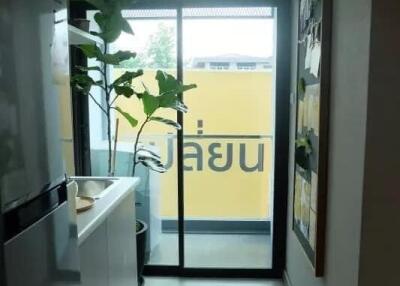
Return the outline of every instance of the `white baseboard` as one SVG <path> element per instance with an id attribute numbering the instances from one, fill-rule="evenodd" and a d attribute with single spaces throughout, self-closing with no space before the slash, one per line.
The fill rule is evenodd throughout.
<path id="1" fill-rule="evenodd" d="M 285 269 L 283 276 L 284 285 L 287 286 L 293 286 L 293 285 L 286 270 Z"/>

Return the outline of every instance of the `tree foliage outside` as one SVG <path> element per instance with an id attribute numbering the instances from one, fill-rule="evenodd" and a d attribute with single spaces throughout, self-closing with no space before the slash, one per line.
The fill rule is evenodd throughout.
<path id="1" fill-rule="evenodd" d="M 176 66 L 175 46 L 175 42 L 174 31 L 172 27 L 167 27 L 161 24 L 160 23 L 159 29 L 155 35 L 151 36 L 148 49 L 147 56 L 149 60 L 149 67 L 154 68 L 160 68 L 167 69 L 172 68 Z"/>
<path id="2" fill-rule="evenodd" d="M 128 60 L 123 62 L 118 68 L 129 69 L 144 68 L 163 69 L 170 69 L 176 67 L 175 34 L 173 27 L 168 27 L 161 23 L 158 25 L 158 29 L 155 34 L 151 36 L 147 44 L 145 53 L 139 54 L 136 58 L 132 58 Z"/>
<path id="3" fill-rule="evenodd" d="M 145 56 L 142 54 L 138 54 L 137 57 L 133 58 L 130 59 L 123 62 L 118 66 L 117 66 L 114 68 L 130 69 L 146 68 L 147 66 L 145 59 Z"/>

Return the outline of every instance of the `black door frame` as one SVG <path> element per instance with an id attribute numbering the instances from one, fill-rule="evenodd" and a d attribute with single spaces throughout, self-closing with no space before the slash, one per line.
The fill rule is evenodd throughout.
<path id="1" fill-rule="evenodd" d="M 178 161 L 178 214 L 179 236 L 179 266 L 151 265 L 145 267 L 145 275 L 197 277 L 266 278 L 282 278 L 286 257 L 286 234 L 287 216 L 289 136 L 290 102 L 290 56 L 291 36 L 290 0 L 179 0 L 155 0 L 151 1 L 139 1 L 126 9 L 173 9 L 177 11 L 177 32 L 178 36 L 177 55 L 177 78 L 183 81 L 182 46 L 182 8 L 217 7 L 263 7 L 267 6 L 277 8 L 277 38 L 276 57 L 277 61 L 276 76 L 276 97 L 275 158 L 273 231 L 273 240 L 272 269 L 238 269 L 216 268 L 190 268 L 184 267 L 184 188 L 183 153 L 183 131 L 178 131 L 177 141 Z M 85 2 L 70 0 L 71 15 L 79 15 L 86 14 L 86 11 L 93 9 L 90 5 Z M 85 158 L 89 151 L 81 150 L 75 149 L 78 158 Z M 87 133 L 79 135 L 79 138 L 88 140 L 88 125 L 85 129 Z M 74 122 L 74 127 L 79 126 L 81 130 L 87 122 Z M 177 120 L 183 126 L 183 116 L 178 112 Z M 85 160 L 87 165 L 91 160 Z M 81 169 L 88 168 L 81 165 Z"/>

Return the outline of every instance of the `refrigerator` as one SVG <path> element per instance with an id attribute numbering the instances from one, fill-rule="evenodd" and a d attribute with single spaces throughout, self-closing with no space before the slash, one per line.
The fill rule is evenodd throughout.
<path id="1" fill-rule="evenodd" d="M 63 107 L 61 98 L 69 93 L 69 73 L 68 14 L 66 0 L 0 0 L 0 190 L 1 216 L 0 229 L 1 249 L 0 254 L 1 286 L 23 286 L 78 285 L 80 280 L 76 223 L 71 216 L 67 199 L 65 165 L 63 157 L 62 116 Z"/>

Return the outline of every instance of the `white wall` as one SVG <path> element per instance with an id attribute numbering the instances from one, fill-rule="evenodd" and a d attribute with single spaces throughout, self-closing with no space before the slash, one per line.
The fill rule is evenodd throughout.
<path id="1" fill-rule="evenodd" d="M 330 137 L 328 175 L 328 192 L 327 233 L 325 275 L 323 278 L 315 278 L 312 268 L 291 228 L 293 188 L 293 150 L 291 150 L 289 204 L 287 254 L 287 266 L 286 273 L 293 286 L 358 286 L 358 279 L 363 181 L 368 83 L 370 23 L 371 0 L 333 0 L 333 6 L 332 73 L 331 77 L 332 83 L 330 113 Z M 293 57 L 292 74 L 295 76 L 296 58 Z M 293 9 L 293 19 L 297 19 L 297 4 Z M 296 91 L 296 77 L 292 81 L 292 90 Z M 292 132 L 294 127 L 294 110 L 292 116 Z M 292 33 L 297 31 L 296 22 Z M 293 37 L 293 48 L 297 40 Z M 292 55 L 297 55 L 295 50 Z"/>

